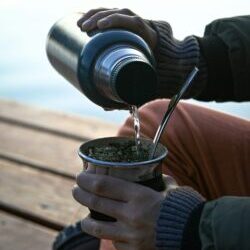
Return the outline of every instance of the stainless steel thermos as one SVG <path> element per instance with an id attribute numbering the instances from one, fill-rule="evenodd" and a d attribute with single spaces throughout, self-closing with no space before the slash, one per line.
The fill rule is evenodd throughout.
<path id="1" fill-rule="evenodd" d="M 81 31 L 77 26 L 77 22 L 80 18 L 81 14 L 75 13 L 56 22 L 49 32 L 48 36 L 46 49 L 48 58 L 53 67 L 63 76 L 94 103 L 106 109 L 127 109 L 131 105 L 140 105 L 155 98 L 157 83 L 157 78 L 155 70 L 155 64 L 153 55 L 147 43 L 139 36 L 129 31 L 118 29 L 113 29 L 93 32 L 89 34 Z"/>

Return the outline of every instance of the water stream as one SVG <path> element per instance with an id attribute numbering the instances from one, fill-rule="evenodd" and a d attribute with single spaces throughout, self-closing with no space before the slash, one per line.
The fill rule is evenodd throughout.
<path id="1" fill-rule="evenodd" d="M 139 114 L 137 106 L 133 106 L 135 105 L 131 106 L 130 107 L 130 112 L 133 118 L 134 122 L 135 139 L 135 142 L 137 153 L 139 153 L 139 148 L 141 143 L 140 138 L 140 125 Z"/>

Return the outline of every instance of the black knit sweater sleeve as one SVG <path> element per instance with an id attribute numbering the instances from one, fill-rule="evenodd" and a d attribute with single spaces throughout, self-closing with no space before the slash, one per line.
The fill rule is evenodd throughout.
<path id="1" fill-rule="evenodd" d="M 204 60 L 202 57 L 197 39 L 193 36 L 188 36 L 182 42 L 174 38 L 171 27 L 167 22 L 163 21 L 150 21 L 151 27 L 157 32 L 158 36 L 158 41 L 157 46 L 154 52 L 157 64 L 156 68 L 158 77 L 158 97 L 163 98 L 170 97 L 177 93 L 181 86 L 184 82 L 190 72 L 193 70 L 194 66 L 198 67 L 199 71 L 198 75 L 195 79 L 191 87 L 187 92 L 184 98 L 189 98 L 197 96 L 204 88 L 206 83 L 207 76 L 206 75 L 206 65 Z"/>
<path id="2" fill-rule="evenodd" d="M 176 189 L 174 189 L 168 192 L 166 199 L 162 203 L 159 217 L 157 221 L 156 234 L 156 243 L 157 249 L 162 250 L 170 249 L 173 250 L 201 250 L 201 243 L 199 233 L 199 228 L 200 220 L 203 208 L 205 203 L 205 199 L 196 191 L 189 187 L 179 187 Z"/>
<path id="3" fill-rule="evenodd" d="M 208 101 L 210 100 L 221 101 L 250 101 L 250 22 L 250 16 L 239 16 L 241 17 L 236 17 L 220 19 L 213 22 L 206 27 L 204 37 L 198 39 L 201 52 L 205 59 L 207 64 L 208 74 L 208 79 L 206 87 L 197 99 Z"/>
<path id="4" fill-rule="evenodd" d="M 158 93 L 158 97 L 169 97 L 176 93 L 185 79 L 185 78 L 195 65 L 200 69 L 198 76 L 186 96 L 186 98 L 192 97 L 204 101 L 245 101 L 250 100 L 250 16 L 243 16 L 216 20 L 206 27 L 204 37 L 187 36 L 183 41 L 179 41 L 174 38 L 169 23 L 162 21 L 150 21 L 151 26 L 158 34 L 158 45 L 154 53 L 157 61 L 157 71 L 159 82 Z"/>

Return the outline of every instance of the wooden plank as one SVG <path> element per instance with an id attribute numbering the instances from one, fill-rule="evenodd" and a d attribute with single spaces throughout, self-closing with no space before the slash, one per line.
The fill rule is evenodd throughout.
<path id="1" fill-rule="evenodd" d="M 40 215 L 35 214 L 30 212 L 31 211 L 26 211 L 26 210 L 12 204 L 3 202 L 4 201 L 0 200 L 0 210 L 4 212 L 6 212 L 15 216 L 29 221 L 53 230 L 57 231 L 61 231 L 64 227 L 66 225 L 62 224 L 57 223 L 59 222 L 52 221 Z"/>
<path id="2" fill-rule="evenodd" d="M 82 163 L 77 154 L 78 149 L 81 143 L 81 142 L 66 138 L 55 135 L 48 134 L 13 125 L 9 125 L 4 123 L 0 123 L 0 151 L 2 155 L 10 154 L 20 156 L 28 161 L 29 160 L 37 162 L 37 164 L 48 166 L 48 168 L 55 169 L 59 171 L 63 171 L 69 174 L 74 175 L 82 169 Z"/>
<path id="3" fill-rule="evenodd" d="M 70 179 L 75 179 L 75 173 L 69 173 L 63 169 L 61 168 L 54 168 L 44 164 L 42 164 L 39 162 L 30 158 L 24 157 L 20 155 L 13 153 L 8 153 L 10 152 L 0 150 L 0 158 L 6 160 L 16 163 L 21 164 L 27 167 L 32 167 L 30 168 L 36 169 L 47 172 L 48 173 L 55 174 L 55 175 Z"/>
<path id="4" fill-rule="evenodd" d="M 50 250 L 55 237 L 57 232 L 40 226 L 25 220 L 15 217 L 11 216 L 8 214 L 0 211 L 0 250 L 12 250 L 16 249 L 21 250 L 27 250 L 31 249 L 38 250 Z"/>
<path id="5" fill-rule="evenodd" d="M 32 215 L 40 217 L 55 223 L 65 225 L 73 223 L 79 219 L 84 217 L 89 213 L 87 208 L 79 205 L 72 197 L 71 191 L 75 181 L 63 178 L 23 166 L 19 164 L 15 164 L 4 160 L 0 160 L 0 169 L 1 173 L 0 178 L 0 200 L 5 204 L 9 204 L 13 207 L 18 207 L 23 210 Z"/>
<path id="6" fill-rule="evenodd" d="M 79 137 L 94 137 L 94 132 L 96 137 L 101 136 L 111 136 L 116 133 L 118 126 L 105 123 L 99 120 L 84 119 L 79 117 L 71 116 L 59 113 L 15 103 L 15 102 L 0 100 L 0 158 L 6 158 L 11 159 L 17 162 L 22 162 L 28 165 L 39 168 L 43 167 L 62 174 L 72 176 L 81 170 L 82 163 L 77 154 L 78 148 L 83 141 L 79 141 Z M 8 119 L 17 119 L 12 122 Z M 35 124 L 35 129 L 31 127 Z M 40 126 L 44 129 L 39 129 Z M 67 135 L 66 137 L 62 135 Z"/>
<path id="7" fill-rule="evenodd" d="M 97 119 L 88 119 L 64 114 L 18 104 L 10 101 L 0 101 L 0 209 L 16 215 L 26 219 L 16 218 L 12 220 L 9 214 L 7 219 L 0 220 L 0 249 L 51 249 L 51 238 L 45 233 L 40 233 L 41 236 L 37 236 L 36 232 L 42 230 L 38 224 L 47 226 L 58 230 L 64 226 L 73 223 L 86 216 L 89 212 L 87 208 L 81 206 L 72 198 L 71 191 L 74 184 L 73 176 L 82 169 L 82 163 L 77 155 L 77 151 L 81 143 L 87 138 L 91 138 L 115 135 L 118 128 L 117 125 L 105 123 Z M 10 248 L 2 248 L 2 241 L 4 246 L 8 246 Z M 21 239 L 30 239 L 22 243 Z M 2 225 L 7 225 L 7 227 L 3 229 Z M 27 219 L 36 223 L 27 222 Z M 8 232 L 4 235 L 2 231 Z M 17 228 L 17 233 L 13 228 Z M 22 231 L 23 226 L 26 229 Z M 9 234 L 14 237 L 8 237 Z M 32 233 L 36 233 L 34 237 Z"/>
<path id="8" fill-rule="evenodd" d="M 67 133 L 85 138 L 97 138 L 101 137 L 112 136 L 116 134 L 119 126 L 116 124 L 105 122 L 100 119 L 98 119 L 73 115 L 53 111 L 42 108 L 32 106 L 18 103 L 13 101 L 6 100 L 0 99 L 0 122 L 2 117 L 13 121 L 20 121 L 22 125 L 25 123 L 43 128 L 48 129 L 59 131 L 63 133 Z"/>

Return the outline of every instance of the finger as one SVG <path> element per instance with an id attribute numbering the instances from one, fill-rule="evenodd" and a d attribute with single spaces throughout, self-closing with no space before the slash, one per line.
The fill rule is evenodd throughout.
<path id="1" fill-rule="evenodd" d="M 84 14 L 78 21 L 77 24 L 81 29 L 81 24 L 89 18 L 96 13 L 100 11 L 108 10 L 108 8 L 99 7 L 101 8 L 92 9 L 85 13 Z"/>
<path id="2" fill-rule="evenodd" d="M 148 45 L 152 45 L 151 42 L 152 38 L 149 32 L 152 28 L 148 27 L 147 26 L 143 19 L 138 16 L 130 16 L 122 14 L 116 13 L 115 14 L 109 15 L 109 16 L 99 20 L 97 24 L 98 29 L 103 30 L 101 29 L 116 28 L 121 28 L 126 29 L 137 34 L 143 38 L 150 44 Z"/>
<path id="3" fill-rule="evenodd" d="M 140 17 L 136 15 L 132 16 L 125 15 L 117 13 L 110 15 L 109 16 L 99 20 L 97 23 L 97 27 L 101 30 L 111 28 L 121 28 L 126 29 L 137 34 L 143 38 L 149 45 L 151 48 L 155 48 L 156 44 L 155 42 L 157 35 L 155 31 Z"/>
<path id="4" fill-rule="evenodd" d="M 97 22 L 97 25 L 99 29 L 114 28 L 125 28 L 134 31 L 136 31 L 136 27 L 134 27 L 135 23 L 134 21 L 134 17 L 132 16 L 125 15 L 120 13 L 115 13 L 101 19 Z"/>
<path id="5" fill-rule="evenodd" d="M 90 16 L 85 16 L 78 21 L 78 25 L 82 30 L 87 31 L 88 31 L 95 28 L 98 20 L 105 17 L 118 11 L 118 9 L 103 9 L 94 13 Z"/>
<path id="6" fill-rule="evenodd" d="M 98 196 L 88 192 L 76 186 L 76 187 L 73 188 L 72 193 L 73 196 L 76 201 L 85 206 L 98 212 L 108 215 L 117 219 L 124 220 L 124 215 L 125 217 L 126 213 L 124 209 L 124 203 L 122 202 L 117 201 Z"/>
<path id="7" fill-rule="evenodd" d="M 126 242 L 118 241 L 113 241 L 113 246 L 114 244 L 115 249 L 120 250 L 131 250 L 131 245 Z"/>
<path id="8" fill-rule="evenodd" d="M 122 201 L 126 202 L 131 200 L 131 198 L 133 198 L 136 193 L 140 192 L 141 188 L 146 188 L 138 184 L 130 182 L 117 178 L 111 177 L 113 176 L 101 175 L 91 174 L 82 172 L 76 177 L 76 181 L 79 186 L 80 187 L 85 190 L 94 194 L 113 199 L 114 200 Z"/>
<path id="9" fill-rule="evenodd" d="M 112 241 L 110 240 L 108 240 L 102 239 L 100 243 L 100 248 L 98 249 L 104 249 L 113 250 L 117 250 L 114 246 Z"/>
<path id="10" fill-rule="evenodd" d="M 97 28 L 97 23 L 99 20 L 109 16 L 113 14 L 118 13 L 131 16 L 136 14 L 133 13 L 133 12 L 128 9 L 112 9 L 108 10 L 100 11 L 96 13 L 89 18 L 84 22 L 82 24 L 81 29 L 85 31 L 89 31 Z"/>
<path id="11" fill-rule="evenodd" d="M 121 241 L 125 240 L 127 238 L 127 234 L 126 230 L 123 230 L 122 226 L 120 226 L 119 222 L 111 222 L 97 221 L 89 216 L 82 220 L 81 226 L 83 231 L 98 238 L 114 240 Z"/>

